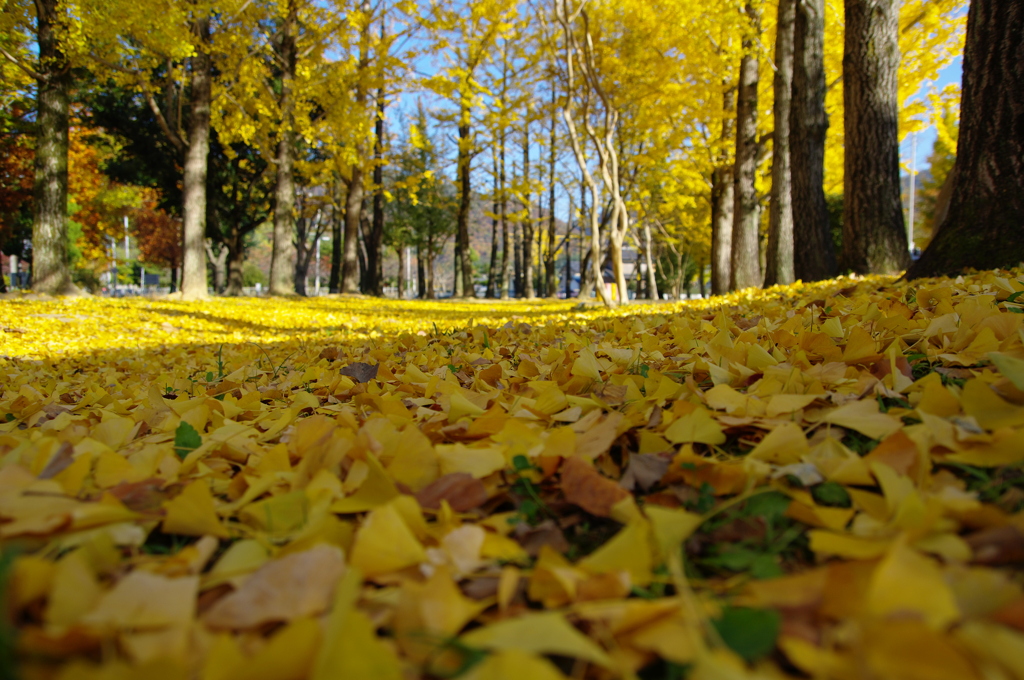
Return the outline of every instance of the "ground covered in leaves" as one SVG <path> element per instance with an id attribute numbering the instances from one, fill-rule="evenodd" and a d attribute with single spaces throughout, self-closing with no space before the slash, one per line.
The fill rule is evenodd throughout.
<path id="1" fill-rule="evenodd" d="M 258 680 L 331 679 L 780 678 L 1001 680 L 1024 677 L 1024 275 L 988 271 L 965 279 L 899 283 L 886 279 L 851 279 L 741 294 L 694 303 L 602 311 L 557 301 L 532 304 L 399 302 L 357 299 L 169 301 L 0 299 L 0 594 L 0 670 L 25 678 Z"/>

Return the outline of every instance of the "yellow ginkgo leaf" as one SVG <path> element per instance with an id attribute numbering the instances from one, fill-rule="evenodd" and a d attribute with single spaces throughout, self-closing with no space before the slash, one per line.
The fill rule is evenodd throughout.
<path id="1" fill-rule="evenodd" d="M 217 515 L 214 500 L 207 483 L 203 480 L 196 480 L 184 488 L 178 496 L 164 503 L 165 514 L 162 529 L 165 533 L 195 536 L 210 535 L 220 538 L 228 538 L 230 534 Z"/>

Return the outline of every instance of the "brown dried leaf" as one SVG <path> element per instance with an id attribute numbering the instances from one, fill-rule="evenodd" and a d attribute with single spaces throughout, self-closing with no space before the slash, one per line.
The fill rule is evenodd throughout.
<path id="1" fill-rule="evenodd" d="M 661 480 L 667 470 L 670 463 L 670 458 L 655 454 L 634 454 L 629 457 L 629 461 L 619 484 L 625 489 L 631 491 L 638 485 L 645 491 L 650 489 Z"/>
<path id="2" fill-rule="evenodd" d="M 580 456 L 573 456 L 563 462 L 561 470 L 561 486 L 566 500 L 597 516 L 606 517 L 610 516 L 612 507 L 617 503 L 631 494 L 613 481 L 601 475 L 593 466 Z"/>
<path id="3" fill-rule="evenodd" d="M 344 571 L 344 561 L 341 551 L 335 546 L 320 544 L 306 551 L 285 556 L 267 563 L 248 578 L 239 589 L 214 604 L 203 619 L 210 628 L 231 629 L 248 629 L 270 622 L 289 621 L 322 613 L 329 607 L 335 585 Z"/>
<path id="4" fill-rule="evenodd" d="M 477 508 L 487 501 L 488 496 L 486 487 L 480 480 L 465 472 L 455 472 L 443 476 L 428 485 L 416 494 L 416 498 L 422 508 L 439 509 L 442 500 L 446 500 L 453 511 L 464 512 Z"/>
<path id="5" fill-rule="evenodd" d="M 340 369 L 338 373 L 351 377 L 358 383 L 364 383 L 368 382 L 376 377 L 378 372 L 378 365 L 373 365 L 363 362 L 355 362 Z"/>

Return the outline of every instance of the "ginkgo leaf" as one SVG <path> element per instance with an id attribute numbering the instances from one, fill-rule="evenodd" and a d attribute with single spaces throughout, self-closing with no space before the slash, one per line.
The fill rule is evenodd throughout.
<path id="1" fill-rule="evenodd" d="M 210 535 L 225 539 L 230 535 L 217 516 L 214 500 L 207 483 L 202 480 L 198 480 L 185 487 L 178 496 L 164 503 L 165 515 L 161 529 L 166 533 L 196 536 Z"/>

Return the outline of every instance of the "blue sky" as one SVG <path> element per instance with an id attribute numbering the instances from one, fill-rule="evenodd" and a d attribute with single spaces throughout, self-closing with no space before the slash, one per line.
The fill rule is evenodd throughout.
<path id="1" fill-rule="evenodd" d="M 917 95 L 923 98 L 933 89 L 940 91 L 948 84 L 961 82 L 962 74 L 962 56 L 956 56 L 952 63 L 939 73 L 939 78 L 935 81 L 926 81 Z M 917 134 L 917 147 L 916 168 L 918 172 L 928 168 L 927 157 L 931 152 L 937 133 L 932 125 Z M 910 166 L 912 147 L 911 137 L 909 135 L 900 146 L 900 155 L 901 163 Z"/>

